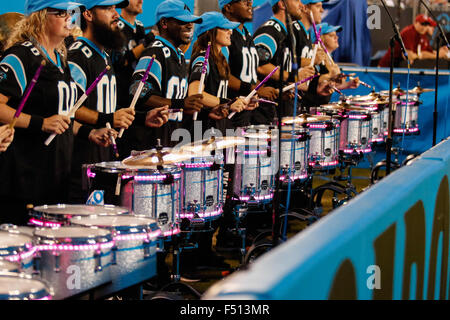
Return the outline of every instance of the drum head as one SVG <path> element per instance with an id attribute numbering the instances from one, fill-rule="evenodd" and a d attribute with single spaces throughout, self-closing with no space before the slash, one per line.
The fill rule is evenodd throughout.
<path id="1" fill-rule="evenodd" d="M 36 207 L 34 209 L 35 212 L 43 213 L 48 215 L 59 216 L 65 216 L 69 215 L 74 216 L 79 216 L 102 215 L 114 215 L 127 214 L 129 213 L 128 209 L 120 207 L 109 205 L 98 206 L 92 205 L 73 205 L 60 204 L 56 205 L 48 205 Z"/>
<path id="2" fill-rule="evenodd" d="M 9 261 L 0 259 L 0 273 L 9 272 L 19 272 L 19 266 Z"/>
<path id="3" fill-rule="evenodd" d="M 155 219 L 144 217 L 133 216 L 112 216 L 82 217 L 78 217 L 71 219 L 71 223 L 75 225 L 83 226 L 88 227 L 113 228 L 120 227 L 151 227 L 152 230 L 157 228 L 157 223 Z"/>
<path id="4" fill-rule="evenodd" d="M 88 240 L 93 239 L 100 237 L 110 237 L 110 232 L 105 229 L 78 227 L 60 227 L 58 228 L 37 229 L 35 232 L 35 236 L 46 239 L 55 240 L 60 240 L 60 242 L 67 243 L 68 238 L 75 239 L 84 239 Z"/>
<path id="5" fill-rule="evenodd" d="M 51 296 L 50 295 L 49 291 L 43 282 L 37 279 L 34 279 L 29 276 L 26 276 L 22 274 L 6 273 L 0 275 L 0 300 L 5 300 L 12 299 L 16 300 L 23 299 L 40 299 Z"/>
<path id="6" fill-rule="evenodd" d="M 3 249 L 22 247 L 23 247 L 29 244 L 32 244 L 32 238 L 29 236 L 25 234 L 21 234 L 8 231 L 0 231 L 0 250 Z"/>
<path id="7" fill-rule="evenodd" d="M 119 161 L 113 161 L 111 162 L 103 162 L 92 165 L 92 169 L 93 167 L 95 171 L 101 171 L 111 173 L 122 172 L 128 169 L 130 169 Z"/>

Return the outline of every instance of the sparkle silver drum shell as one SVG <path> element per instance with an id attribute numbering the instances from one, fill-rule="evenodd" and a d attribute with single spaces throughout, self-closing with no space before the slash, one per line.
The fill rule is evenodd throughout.
<path id="1" fill-rule="evenodd" d="M 183 170 L 182 181 L 182 191 L 181 204 L 183 212 L 179 214 L 179 219 L 188 218 L 186 219 L 199 218 L 209 221 L 218 219 L 222 215 L 223 209 L 223 155 L 217 156 L 194 157 L 189 161 L 185 161 L 177 165 Z"/>
<path id="2" fill-rule="evenodd" d="M 71 219 L 72 226 L 93 227 L 97 227 L 109 230 L 113 236 L 115 245 L 112 249 L 112 260 L 111 271 L 113 284 L 112 285 L 112 290 L 120 290 L 127 287 L 132 283 L 135 284 L 151 278 L 156 275 L 156 260 L 157 240 L 162 231 L 158 228 L 156 220 L 147 217 L 128 215 L 122 215 L 120 216 L 105 216 L 75 217 Z"/>
<path id="3" fill-rule="evenodd" d="M 420 102 L 418 97 L 410 95 L 409 96 L 407 101 L 406 96 L 402 96 L 398 101 L 396 110 L 394 126 L 394 134 L 400 135 L 404 133 L 407 134 L 419 134 L 419 110 Z"/>
<path id="4" fill-rule="evenodd" d="M 71 218 L 77 216 L 106 215 L 113 215 L 128 214 L 130 210 L 123 208 L 110 205 L 80 205 L 58 204 L 56 205 L 47 205 L 35 207 L 30 213 L 31 217 L 30 222 L 33 225 L 40 227 L 53 227 L 68 226 Z"/>
<path id="5" fill-rule="evenodd" d="M 20 272 L 18 264 L 11 262 L 7 260 L 0 259 L 0 273 L 11 272 L 15 272 L 19 273 Z"/>
<path id="6" fill-rule="evenodd" d="M 90 176 L 91 184 L 95 182 L 97 190 L 106 190 L 111 187 L 111 181 L 114 186 L 112 192 L 116 194 L 118 200 L 116 204 L 126 208 L 131 212 L 137 215 L 141 215 L 153 218 L 157 221 L 163 236 L 168 237 L 179 232 L 177 220 L 177 216 L 181 211 L 181 207 L 180 194 L 182 170 L 174 166 L 164 166 L 160 171 L 155 167 L 144 168 L 127 166 L 119 162 L 105 162 L 91 165 L 87 176 Z M 104 177 L 104 181 L 96 180 Z"/>
<path id="7" fill-rule="evenodd" d="M 39 279 L 34 278 L 28 275 L 22 273 L 18 273 L 0 272 L 0 300 L 52 300 L 52 291 L 45 282 Z"/>
<path id="8" fill-rule="evenodd" d="M 0 230 L 0 258 L 16 264 L 18 265 L 19 271 L 28 274 L 32 274 L 34 271 L 34 263 L 33 261 L 35 257 L 36 249 L 33 243 L 33 238 L 26 234 L 15 232 L 8 230 Z"/>
<path id="9" fill-rule="evenodd" d="M 112 280 L 110 267 L 112 262 L 112 248 L 114 244 L 111 232 L 105 229 L 93 228 L 71 227 L 61 227 L 57 228 L 44 228 L 36 229 L 35 233 L 35 242 L 38 248 L 40 257 L 39 269 L 41 278 L 51 284 L 54 291 L 54 299 L 60 299 L 70 297 L 110 282 Z"/>
<path id="10" fill-rule="evenodd" d="M 352 111 L 347 112 L 348 118 L 347 118 L 341 122 L 340 135 L 340 145 L 339 149 L 343 151 L 344 153 L 349 154 L 356 152 L 359 153 L 368 153 L 372 151 L 371 144 L 370 140 L 372 136 L 372 129 L 371 116 L 369 111 L 360 112 Z"/>
<path id="11" fill-rule="evenodd" d="M 281 182 L 289 178 L 291 181 L 304 180 L 308 178 L 309 152 L 309 130 L 306 128 L 296 128 L 293 132 L 289 130 L 293 126 L 283 126 L 281 131 L 280 144 L 281 148 L 280 153 L 280 168 L 282 173 L 280 177 Z"/>
<path id="12" fill-rule="evenodd" d="M 236 153 L 233 188 L 234 194 L 239 195 L 239 200 L 244 202 L 265 204 L 272 201 L 275 184 L 275 175 L 277 171 L 278 141 L 278 130 L 275 126 L 261 125 L 256 126 L 251 126 L 240 128 L 240 136 L 244 137 L 246 141 L 244 145 L 237 146 Z"/>
<path id="13" fill-rule="evenodd" d="M 309 157 L 310 161 L 309 165 L 314 168 L 324 170 L 337 168 L 338 162 L 339 140 L 340 132 L 340 123 L 338 119 L 333 119 L 329 121 L 316 122 L 308 124 L 309 133 L 311 137 L 309 144 Z"/>

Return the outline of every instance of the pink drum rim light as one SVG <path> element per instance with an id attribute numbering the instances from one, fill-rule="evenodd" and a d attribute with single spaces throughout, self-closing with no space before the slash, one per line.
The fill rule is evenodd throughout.
<path id="1" fill-rule="evenodd" d="M 38 250 L 41 251 L 93 251 L 106 249 L 110 249 L 115 246 L 115 241 L 105 242 L 107 243 L 93 244 L 76 245 L 66 244 L 61 244 L 41 245 L 43 244 L 37 245 Z"/>
<path id="2" fill-rule="evenodd" d="M 319 161 L 318 163 L 316 162 L 309 162 L 309 165 L 313 167 L 317 165 L 321 165 L 319 166 L 324 167 L 337 166 L 339 163 L 339 161 L 337 160 L 333 161 Z"/>
<path id="3" fill-rule="evenodd" d="M 198 215 L 198 217 L 203 218 L 207 218 L 216 217 L 222 214 L 223 213 L 223 209 L 220 209 L 212 212 L 200 213 L 193 214 L 195 213 L 182 213 L 178 214 L 178 217 L 181 219 L 186 218 L 190 219 L 194 218 L 194 215 Z"/>
<path id="4" fill-rule="evenodd" d="M 5 259 L 11 262 L 16 262 L 20 261 L 25 260 L 33 256 L 37 250 L 37 248 L 35 247 L 28 247 L 29 251 L 20 253 L 18 254 L 6 256 L 4 256 Z"/>
<path id="5" fill-rule="evenodd" d="M 43 221 L 35 218 L 31 218 L 29 221 L 30 224 L 41 227 L 51 227 L 49 228 L 61 227 L 62 225 L 62 223 L 46 221 Z"/>

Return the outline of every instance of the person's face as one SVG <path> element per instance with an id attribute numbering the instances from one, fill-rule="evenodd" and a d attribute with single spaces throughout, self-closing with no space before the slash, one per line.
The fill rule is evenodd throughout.
<path id="1" fill-rule="evenodd" d="M 422 24 L 418 22 L 414 22 L 416 23 L 414 25 L 417 32 L 422 35 L 426 34 L 428 31 L 428 29 L 429 25 L 427 24 Z"/>
<path id="2" fill-rule="evenodd" d="M 232 1 L 229 5 L 229 11 L 232 17 L 234 18 L 241 23 L 250 22 L 253 20 L 253 0 L 235 0 L 237 1 Z"/>
<path id="3" fill-rule="evenodd" d="M 70 35 L 70 31 L 69 26 L 71 18 L 67 11 L 48 8 L 47 11 L 47 28 L 48 32 L 57 37 L 64 39 Z"/>
<path id="4" fill-rule="evenodd" d="M 225 29 L 217 28 L 216 38 L 216 42 L 219 46 L 223 47 L 231 45 L 231 40 L 232 30 L 230 29 Z"/>
<path id="5" fill-rule="evenodd" d="M 303 10 L 303 5 L 300 0 L 286 0 L 287 10 L 287 11 L 295 21 L 301 18 L 302 8 Z"/>
<path id="6" fill-rule="evenodd" d="M 114 32 L 119 30 L 118 24 L 119 20 L 119 15 L 117 11 L 115 6 L 114 5 L 112 6 L 102 6 L 96 7 L 93 9 L 94 17 L 96 24 L 100 24 L 104 26 Z"/>
<path id="7" fill-rule="evenodd" d="M 333 32 L 329 33 L 322 35 L 322 38 L 325 45 L 330 52 L 334 51 L 339 47 L 338 36 L 336 32 Z"/>
<path id="8" fill-rule="evenodd" d="M 168 36 L 178 45 L 184 45 L 189 44 L 192 40 L 194 27 L 194 23 L 188 23 L 172 18 L 168 18 L 170 19 L 165 19 L 165 22 L 163 22 L 163 28 L 165 28 Z"/>
<path id="9" fill-rule="evenodd" d="M 314 21 L 316 24 L 320 24 L 322 21 L 322 15 L 324 11 L 322 4 L 322 2 L 320 2 L 316 3 L 307 5 L 312 13 L 313 15 Z"/>
<path id="10" fill-rule="evenodd" d="M 142 7 L 143 5 L 143 0 L 129 0 L 129 4 L 127 8 L 122 9 L 133 15 L 137 15 L 142 13 L 143 11 Z"/>
<path id="11" fill-rule="evenodd" d="M 433 36 L 434 32 L 435 27 L 434 29 L 434 27 L 430 25 L 429 27 L 428 25 L 427 32 L 429 36 Z"/>

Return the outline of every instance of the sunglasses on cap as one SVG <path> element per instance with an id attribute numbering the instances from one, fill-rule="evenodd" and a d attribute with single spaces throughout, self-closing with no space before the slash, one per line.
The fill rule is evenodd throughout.
<path id="1" fill-rule="evenodd" d="M 64 10 L 51 8 L 47 8 L 47 14 L 51 15 L 55 15 L 60 18 L 65 18 L 74 16 L 77 12 L 77 10 L 75 9 Z"/>

